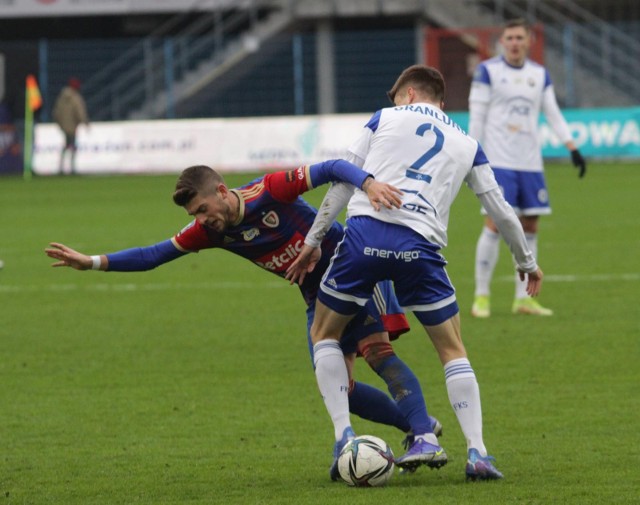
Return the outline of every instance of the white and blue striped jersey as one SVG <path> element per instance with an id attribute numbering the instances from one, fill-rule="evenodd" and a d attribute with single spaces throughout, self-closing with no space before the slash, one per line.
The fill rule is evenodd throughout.
<path id="1" fill-rule="evenodd" d="M 435 105 L 424 103 L 412 104 L 386 108 L 375 113 L 367 124 L 360 136 L 349 148 L 352 158 L 363 163 L 363 169 L 381 181 L 394 185 L 403 191 L 402 208 L 374 210 L 364 192 L 356 190 L 348 205 L 348 217 L 369 216 L 379 220 L 408 227 L 420 234 L 431 243 L 445 248 L 447 242 L 447 230 L 450 207 L 464 181 L 478 196 L 498 187 L 486 157 L 478 142 L 469 136 L 452 120 Z"/>
<path id="2" fill-rule="evenodd" d="M 570 130 L 559 109 L 550 77 L 545 67 L 527 59 L 521 67 L 512 66 L 501 55 L 480 63 L 475 72 L 469 97 L 469 107 L 470 113 L 469 134 L 480 142 L 490 162 L 492 167 L 523 171 L 540 172 L 544 169 L 538 132 L 539 117 L 541 110 L 563 145 L 572 139 Z"/>

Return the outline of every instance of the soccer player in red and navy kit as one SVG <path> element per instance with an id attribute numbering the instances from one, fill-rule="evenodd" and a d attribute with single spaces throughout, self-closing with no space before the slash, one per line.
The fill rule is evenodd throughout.
<path id="1" fill-rule="evenodd" d="M 178 180 L 173 197 L 174 201 L 196 219 L 171 239 L 146 247 L 140 247 L 102 255 L 90 256 L 82 254 L 60 243 L 52 243 L 45 253 L 58 261 L 52 266 L 68 266 L 79 270 L 130 271 L 148 270 L 192 252 L 213 248 L 224 249 L 248 259 L 260 267 L 283 277 L 303 246 L 305 237 L 318 212 L 298 195 L 327 182 L 347 182 L 365 191 L 375 209 L 390 208 L 399 203 L 398 190 L 387 184 L 378 182 L 366 172 L 343 160 L 333 160 L 288 171 L 269 174 L 237 189 L 229 189 L 220 175 L 209 167 L 195 166 L 184 170 Z M 395 354 L 389 342 L 389 334 L 393 337 L 408 331 L 408 324 L 387 281 L 377 286 L 372 297 L 345 332 L 341 343 L 349 371 L 358 350 L 373 369 L 384 379 L 395 402 L 376 388 L 350 380 L 350 411 L 364 418 L 397 427 L 410 435 L 441 430 L 438 421 L 428 416 L 420 385 L 414 374 Z M 322 255 L 314 271 L 309 273 L 299 287 L 307 306 L 308 334 L 314 317 L 315 301 L 323 272 L 327 267 L 334 250 L 344 234 L 340 223 L 332 223 L 321 245 Z M 411 470 L 422 464 L 441 467 L 446 461 L 434 465 L 426 461 L 411 461 L 406 467 Z M 338 480 L 337 468 L 333 464 L 330 471 L 331 479 Z"/>

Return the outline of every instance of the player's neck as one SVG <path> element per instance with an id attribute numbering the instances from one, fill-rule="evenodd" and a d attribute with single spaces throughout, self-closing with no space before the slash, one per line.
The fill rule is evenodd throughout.
<path id="1" fill-rule="evenodd" d="M 240 213 L 240 200 L 238 196 L 235 191 L 229 191 L 230 221 L 231 223 L 235 223 L 238 221 Z"/>
<path id="2" fill-rule="evenodd" d="M 524 66 L 526 60 L 526 56 L 521 58 L 510 58 L 506 56 L 504 56 L 504 61 L 510 66 L 516 68 L 520 68 Z"/>
<path id="3" fill-rule="evenodd" d="M 417 103 L 422 103 L 441 109 L 443 108 L 443 104 L 434 102 L 432 99 L 427 99 L 426 97 L 422 96 L 416 96 L 411 100 L 408 105 L 411 105 Z"/>

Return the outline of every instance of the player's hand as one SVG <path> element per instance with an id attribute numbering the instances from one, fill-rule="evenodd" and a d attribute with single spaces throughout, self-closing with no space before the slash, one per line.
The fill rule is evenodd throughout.
<path id="1" fill-rule="evenodd" d="M 585 159 L 582 156 L 578 149 L 571 150 L 571 159 L 574 166 L 579 170 L 578 174 L 580 179 L 585 176 L 587 168 Z"/>
<path id="2" fill-rule="evenodd" d="M 57 262 L 52 264 L 53 267 L 70 267 L 79 270 L 88 270 L 92 268 L 93 263 L 91 257 L 80 253 L 60 243 L 50 243 L 50 248 L 45 249 L 45 253 L 51 258 L 58 260 Z"/>
<path id="3" fill-rule="evenodd" d="M 540 292 L 542 286 L 542 282 L 544 275 L 541 269 L 539 267 L 535 272 L 527 273 L 519 270 L 519 276 L 521 281 L 527 280 L 527 286 L 526 291 L 529 296 L 533 297 L 537 296 Z"/>
<path id="4" fill-rule="evenodd" d="M 304 281 L 306 275 L 314 270 L 316 265 L 320 259 L 322 253 L 320 248 L 314 248 L 305 244 L 295 260 L 287 269 L 285 274 L 285 278 L 290 281 L 290 284 L 298 283 L 300 286 Z"/>
<path id="5" fill-rule="evenodd" d="M 381 205 L 388 209 L 401 207 L 402 201 L 400 197 L 403 194 L 401 190 L 389 184 L 376 181 L 373 177 L 368 177 L 363 184 L 362 190 L 366 192 L 370 202 L 376 211 L 380 211 Z"/>

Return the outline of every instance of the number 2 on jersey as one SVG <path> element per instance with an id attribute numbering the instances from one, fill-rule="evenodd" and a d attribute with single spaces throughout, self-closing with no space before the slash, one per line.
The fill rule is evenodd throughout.
<path id="1" fill-rule="evenodd" d="M 430 183 L 433 178 L 429 175 L 419 171 L 431 158 L 432 158 L 442 150 L 444 139 L 444 135 L 440 129 L 430 123 L 424 123 L 417 128 L 416 135 L 423 137 L 426 131 L 432 131 L 435 136 L 435 144 L 412 164 L 406 172 L 406 176 L 413 179 Z"/>

